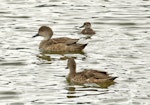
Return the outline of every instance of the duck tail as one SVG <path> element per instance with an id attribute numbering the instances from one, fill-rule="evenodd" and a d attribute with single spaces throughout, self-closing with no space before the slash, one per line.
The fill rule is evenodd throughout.
<path id="1" fill-rule="evenodd" d="M 114 80 L 119 77 L 112 77 L 108 79 L 110 80 Z"/>
<path id="2" fill-rule="evenodd" d="M 82 44 L 81 43 L 80 48 L 83 49 L 87 46 L 87 42 L 86 44 Z"/>

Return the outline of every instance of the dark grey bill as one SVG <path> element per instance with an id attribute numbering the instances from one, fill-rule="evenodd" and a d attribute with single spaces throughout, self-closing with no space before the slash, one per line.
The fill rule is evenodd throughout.
<path id="1" fill-rule="evenodd" d="M 41 35 L 37 34 L 32 37 L 33 38 Z"/>

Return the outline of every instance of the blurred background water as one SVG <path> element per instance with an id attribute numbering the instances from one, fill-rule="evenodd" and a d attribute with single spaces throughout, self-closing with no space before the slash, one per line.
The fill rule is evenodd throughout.
<path id="1" fill-rule="evenodd" d="M 150 71 L 150 17 L 150 0 L 70 0 L 0 0 L 1 4 L 0 5 L 0 105 L 58 105 L 56 104 L 65 105 L 75 105 L 79 104 L 94 105 L 150 105 L 150 77 L 149 79 Z M 65 77 L 69 71 L 65 69 L 67 61 L 62 59 L 67 56 L 71 56 L 76 57 L 77 67 L 78 71 L 79 71 L 85 68 L 91 68 L 103 70 L 108 72 L 114 76 L 119 76 L 116 80 L 117 83 L 107 88 L 102 88 L 78 86 L 72 86 L 67 83 Z M 43 54 L 39 51 L 38 46 L 42 38 L 33 38 L 31 37 L 37 33 L 39 27 L 43 25 L 48 25 L 54 30 L 54 37 L 60 37 L 64 36 L 74 38 L 80 38 L 80 43 L 88 43 L 88 46 L 84 49 L 85 54 Z M 95 35 L 88 39 L 83 35 L 78 33 L 82 30 L 78 28 L 86 21 L 90 21 L 94 30 L 97 31 Z"/>

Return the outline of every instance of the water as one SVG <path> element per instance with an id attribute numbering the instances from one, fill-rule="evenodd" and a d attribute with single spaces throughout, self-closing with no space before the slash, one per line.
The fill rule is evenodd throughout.
<path id="1" fill-rule="evenodd" d="M 150 30 L 150 9 L 149 0 L 95 0 L 41 0 L 1 0 L 0 9 L 0 70 L 0 105 L 58 105 L 56 104 L 65 105 L 75 105 L 80 104 L 91 105 L 96 105 L 100 104 L 105 105 L 150 105 L 150 81 L 149 77 L 150 73 L 150 36 L 149 38 Z M 117 83 L 107 88 L 88 87 L 80 86 L 70 86 L 66 81 L 65 77 L 68 73 L 68 69 L 65 69 L 66 65 L 66 60 L 62 60 L 67 56 L 78 57 L 76 58 L 78 72 L 84 68 L 93 68 L 107 71 L 114 76 L 119 76 L 116 80 Z M 32 36 L 36 34 L 38 29 L 42 25 L 47 25 L 51 27 L 55 33 L 54 37 L 60 37 L 65 36 L 75 38 L 81 38 L 80 43 L 88 43 L 88 46 L 84 49 L 85 54 L 67 54 L 63 55 L 55 54 L 42 54 L 38 49 L 38 45 L 42 38 L 32 38 Z M 90 21 L 94 30 L 98 33 L 90 38 L 86 39 L 84 35 L 79 35 L 80 29 L 78 27 L 82 25 L 86 21 Z"/>

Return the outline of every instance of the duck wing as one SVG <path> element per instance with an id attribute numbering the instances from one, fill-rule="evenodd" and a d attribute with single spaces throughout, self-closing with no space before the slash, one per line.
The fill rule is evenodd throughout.
<path id="1" fill-rule="evenodd" d="M 91 70 L 84 70 L 85 73 L 84 73 L 87 78 L 92 78 L 99 79 L 103 79 L 110 78 L 110 77 L 107 72 L 103 71 L 93 70 L 89 69 Z"/>
<path id="2" fill-rule="evenodd" d="M 62 38 L 53 38 L 52 40 L 57 43 L 63 43 L 69 45 L 77 43 L 79 39 L 75 39 L 64 37 L 60 37 Z"/>

